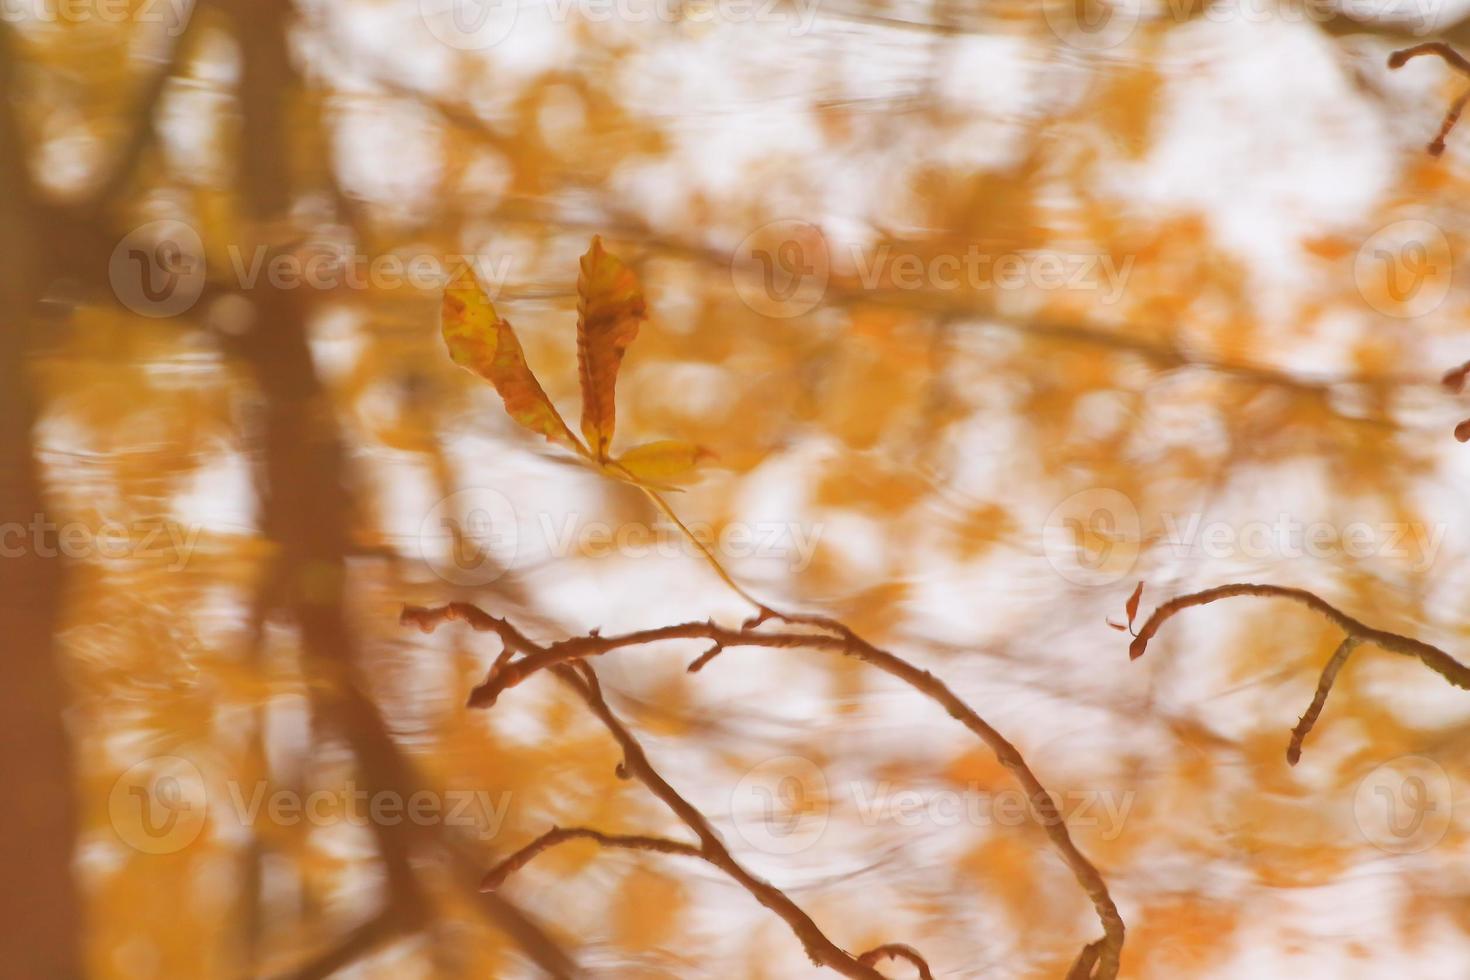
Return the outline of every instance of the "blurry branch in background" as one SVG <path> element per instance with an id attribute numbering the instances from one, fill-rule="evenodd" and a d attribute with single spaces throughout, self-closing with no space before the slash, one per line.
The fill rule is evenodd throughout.
<path id="1" fill-rule="evenodd" d="M 308 346 L 309 299 L 263 283 L 245 293 L 255 310 L 252 330 L 239 340 L 236 352 L 251 369 L 264 402 L 262 527 L 279 545 L 277 564 L 268 571 L 265 599 L 288 612 L 301 634 L 314 710 L 350 744 L 369 791 L 387 790 L 409 799 L 424 785 L 412 762 L 397 748 L 380 712 L 362 688 L 362 650 L 345 608 L 346 560 L 352 546 L 351 522 L 355 509 L 346 454 Z M 263 226 L 288 211 L 293 199 L 288 169 L 290 100 L 301 84 L 286 43 L 293 7 L 289 0 L 218 0 L 231 16 L 241 49 L 242 196 L 248 216 Z M 457 888 L 474 895 L 478 879 L 463 869 L 478 856 L 472 846 L 443 829 L 374 821 L 373 829 L 386 871 L 384 909 L 290 975 L 300 980 L 330 975 L 391 937 L 426 924 L 432 908 L 413 862 L 416 856 L 445 856 Z M 574 964 L 539 926 L 499 896 L 480 896 L 476 906 L 552 977 L 569 977 L 576 973 Z"/>
<path id="2" fill-rule="evenodd" d="M 1392 52 L 1388 59 L 1388 68 L 1397 70 L 1414 58 L 1424 55 L 1434 55 L 1440 57 L 1452 68 L 1463 75 L 1470 76 L 1470 63 L 1446 42 L 1426 42 Z M 1427 146 L 1427 151 L 1433 156 L 1440 156 L 1445 148 L 1445 140 L 1458 121 L 1466 104 L 1470 101 L 1470 89 L 1466 89 L 1452 104 L 1445 116 L 1438 134 Z"/>
<path id="3" fill-rule="evenodd" d="M 1116 977 L 1125 928 L 1100 873 L 1076 847 L 1052 797 L 1031 770 L 1017 749 L 935 676 L 871 644 L 842 625 L 820 617 L 790 617 L 790 621 L 830 628 L 830 633 L 760 631 L 758 626 L 774 617 L 763 613 L 737 629 L 722 627 L 711 621 L 684 623 L 615 636 L 589 634 L 543 646 L 533 642 L 508 621 L 493 616 L 468 603 L 453 603 L 437 608 L 406 607 L 401 620 L 428 632 L 447 621 L 463 621 L 476 630 L 497 633 L 504 647 L 486 679 L 471 695 L 470 706 L 491 707 L 502 693 L 542 670 L 557 670 L 615 650 L 675 639 L 708 641 L 712 646 L 689 666 L 695 671 L 724 649 L 747 647 L 827 650 L 854 657 L 895 676 L 940 705 L 949 714 L 978 736 L 1024 787 L 1033 820 L 1044 830 L 1095 906 L 1104 929 L 1104 938 L 1085 949 L 1078 963 L 1089 963 L 1083 973 L 1074 968 L 1072 976 L 1101 980 Z M 590 699 L 589 704 L 611 730 L 615 723 Z"/>
<path id="4" fill-rule="evenodd" d="M 1337 675 L 1357 646 L 1367 643 L 1397 654 L 1416 658 L 1455 687 L 1470 690 L 1470 669 L 1441 649 L 1414 638 L 1372 627 L 1343 612 L 1309 591 L 1291 587 L 1242 583 L 1225 585 L 1174 598 L 1156 608 L 1138 631 L 1130 646 L 1130 658 L 1136 660 L 1144 654 L 1149 642 L 1167 620 L 1186 609 L 1237 596 L 1284 598 L 1302 604 L 1326 617 L 1347 634 L 1323 670 L 1313 701 L 1293 731 L 1287 754 L 1288 762 L 1294 766 L 1299 759 L 1302 744 L 1321 712 Z M 1129 626 L 1137 605 L 1130 603 Z"/>

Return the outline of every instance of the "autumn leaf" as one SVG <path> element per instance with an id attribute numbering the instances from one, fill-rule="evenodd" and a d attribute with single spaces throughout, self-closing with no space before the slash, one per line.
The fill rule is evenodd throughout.
<path id="1" fill-rule="evenodd" d="M 1125 608 L 1127 616 L 1127 626 L 1107 620 L 1107 624 L 1114 629 L 1120 631 L 1131 632 L 1134 623 L 1144 587 L 1144 583 L 1140 581 L 1126 603 Z"/>
<path id="2" fill-rule="evenodd" d="M 676 440 L 659 441 L 636 447 L 615 460 L 609 453 L 613 430 L 616 376 L 624 354 L 647 311 L 636 277 L 618 258 L 605 251 L 596 236 L 582 260 L 579 278 L 578 357 L 583 399 L 582 428 L 593 448 L 589 450 L 566 425 L 530 370 L 512 327 L 498 315 L 469 264 L 460 268 L 444 292 L 442 319 L 443 333 L 453 361 L 489 380 L 500 394 L 508 412 L 518 423 L 579 454 L 594 468 L 611 477 L 649 489 L 676 490 L 676 484 L 712 453 L 702 447 Z"/>
<path id="3" fill-rule="evenodd" d="M 687 478 L 701 461 L 713 457 L 713 453 L 701 446 L 678 440 L 662 440 L 632 448 L 613 461 L 611 469 L 634 482 L 655 486 L 666 486 Z"/>
<path id="4" fill-rule="evenodd" d="M 1125 608 L 1128 624 L 1131 627 L 1136 617 L 1144 586 L 1144 582 L 1140 581 L 1127 601 Z"/>
<path id="5" fill-rule="evenodd" d="M 607 460 L 615 424 L 615 389 L 618 371 L 626 349 L 636 337 L 640 323 L 646 316 L 646 307 L 641 288 L 634 273 L 616 257 L 604 250 L 599 237 L 594 236 L 589 250 L 581 257 L 578 284 L 578 362 L 583 401 L 581 429 L 597 460 Z"/>
<path id="6" fill-rule="evenodd" d="M 469 265 L 461 266 L 445 290 L 442 302 L 442 332 L 451 357 L 455 363 L 490 381 L 500 395 L 510 416 L 524 427 L 585 456 L 588 452 L 562 419 L 527 364 L 522 349 L 511 325 L 497 315 L 492 303 Z"/>

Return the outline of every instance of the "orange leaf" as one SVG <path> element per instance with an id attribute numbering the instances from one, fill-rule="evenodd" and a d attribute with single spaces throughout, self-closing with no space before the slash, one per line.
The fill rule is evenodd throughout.
<path id="1" fill-rule="evenodd" d="M 510 324 L 500 317 L 468 264 L 460 267 L 445 290 L 441 308 L 443 337 L 454 362 L 491 382 L 499 393 L 510 416 L 522 426 L 582 455 L 588 453 L 560 416 L 529 368 L 518 340 Z"/>
<path id="2" fill-rule="evenodd" d="M 634 273 L 617 258 L 604 250 L 599 237 L 595 236 L 588 251 L 581 259 L 578 286 L 578 356 L 583 405 L 581 430 L 597 460 L 607 460 L 615 423 L 615 390 L 617 375 L 626 349 L 636 337 L 641 322 L 646 316 L 646 307 L 641 288 Z"/>
<path id="3" fill-rule="evenodd" d="M 669 484 L 691 476 L 694 469 L 701 461 L 713 457 L 713 453 L 701 446 L 677 440 L 666 440 L 646 444 L 630 449 L 614 461 L 614 472 L 623 471 L 619 475 L 631 478 L 633 482 L 655 486 Z"/>
<path id="4" fill-rule="evenodd" d="M 1144 584 L 1141 580 L 1128 600 L 1125 607 L 1127 615 L 1128 626 L 1131 626 L 1136 616 L 1144 586 Z"/>

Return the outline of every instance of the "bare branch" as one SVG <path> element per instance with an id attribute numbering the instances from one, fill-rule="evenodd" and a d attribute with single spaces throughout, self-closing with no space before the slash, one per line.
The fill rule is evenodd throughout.
<path id="1" fill-rule="evenodd" d="M 1136 659 L 1144 654 L 1148 643 L 1166 621 L 1184 609 L 1208 604 L 1221 599 L 1239 596 L 1286 598 L 1304 605 L 1322 614 L 1352 637 L 1398 654 L 1415 657 L 1454 686 L 1470 690 L 1470 668 L 1439 648 L 1414 638 L 1371 627 L 1343 612 L 1309 591 L 1293 587 L 1241 583 L 1225 585 L 1174 598 L 1155 609 L 1130 645 L 1130 658 Z"/>
<path id="2" fill-rule="evenodd" d="M 1342 641 L 1333 655 L 1324 668 L 1312 702 L 1293 730 L 1287 753 L 1288 763 L 1294 766 L 1300 759 L 1303 741 L 1312 729 L 1324 706 L 1332 685 L 1338 673 L 1361 641 L 1353 636 L 1348 636 Z"/>
<path id="3" fill-rule="evenodd" d="M 1447 43 L 1438 41 L 1434 42 L 1425 42 L 1392 52 L 1388 59 L 1388 67 L 1395 70 L 1402 67 L 1410 60 L 1425 55 L 1434 55 L 1443 59 L 1449 66 L 1463 74 L 1470 76 L 1470 63 Z"/>
<path id="4" fill-rule="evenodd" d="M 754 627 L 780 614 L 763 613 L 737 631 L 708 621 L 684 623 L 615 636 L 585 635 L 540 648 L 507 622 L 464 602 L 437 608 L 405 607 L 400 620 L 429 632 L 447 620 L 464 621 L 476 630 L 499 633 L 503 643 L 524 653 L 520 659 L 499 662 L 470 698 L 471 706 L 490 707 L 504 690 L 517 685 L 541 669 L 562 670 L 566 665 L 622 648 L 675 639 L 710 640 L 722 648 L 753 647 L 829 650 L 862 660 L 902 680 L 938 704 L 980 738 L 1024 787 L 1033 820 L 1041 826 L 1095 907 L 1105 933 L 1097 954 L 1097 979 L 1106 980 L 1116 977 L 1125 927 L 1100 873 L 1075 845 L 1050 793 L 1043 787 L 1018 750 L 937 677 L 864 640 L 842 624 L 820 617 L 798 617 L 804 623 L 829 628 L 833 633 L 759 632 Z"/>
<path id="5" fill-rule="evenodd" d="M 486 873 L 481 885 L 483 891 L 497 890 L 509 875 L 519 870 L 542 853 L 554 847 L 572 840 L 591 840 L 605 848 L 617 848 L 679 855 L 703 859 L 705 854 L 697 846 L 664 838 L 640 835 L 609 834 L 589 828 L 578 827 L 568 828 L 555 827 L 503 860 Z"/>
<path id="6" fill-rule="evenodd" d="M 1470 76 L 1470 63 L 1447 43 L 1440 42 L 1426 42 L 1392 52 L 1388 59 L 1388 68 L 1397 70 L 1414 58 L 1425 55 L 1439 56 L 1452 68 L 1462 74 Z M 1440 129 L 1435 138 L 1427 145 L 1427 151 L 1433 156 L 1440 156 L 1445 148 L 1445 140 L 1458 121 L 1466 104 L 1470 99 L 1470 90 L 1455 99 L 1442 121 Z"/>
<path id="7" fill-rule="evenodd" d="M 1347 634 L 1323 670 L 1312 702 L 1294 729 L 1287 751 L 1288 763 L 1294 765 L 1299 761 L 1304 740 L 1316 723 L 1338 674 L 1357 646 L 1368 642 L 1391 652 L 1416 658 L 1456 687 L 1470 690 L 1470 669 L 1439 648 L 1414 638 L 1371 627 L 1343 612 L 1309 591 L 1290 587 L 1242 583 L 1226 585 L 1177 597 L 1159 606 L 1144 624 L 1129 647 L 1131 660 L 1142 656 L 1150 640 L 1167 620 L 1185 609 L 1236 596 L 1284 598 L 1303 604 L 1325 616 Z"/>
<path id="8" fill-rule="evenodd" d="M 781 890 L 745 869 L 729 852 L 704 815 L 665 780 L 652 765 L 636 738 L 608 707 L 590 664 L 579 663 L 553 667 L 557 677 L 578 694 L 613 737 L 623 751 L 622 771 L 641 782 L 685 823 L 700 840 L 699 854 L 739 884 L 761 904 L 783 919 L 800 940 L 813 963 L 827 967 L 845 976 L 870 980 L 885 980 L 876 970 L 863 964 L 831 941 L 808 915 Z"/>
<path id="9" fill-rule="evenodd" d="M 904 944 L 893 943 L 879 946 L 862 954 L 859 958 L 859 962 L 869 965 L 875 965 L 881 958 L 905 959 L 914 965 L 919 972 L 920 980 L 933 980 L 933 975 L 925 959 L 913 948 Z"/>

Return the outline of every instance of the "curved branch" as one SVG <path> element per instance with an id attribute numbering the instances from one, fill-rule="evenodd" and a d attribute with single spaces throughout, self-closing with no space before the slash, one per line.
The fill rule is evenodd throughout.
<path id="1" fill-rule="evenodd" d="M 554 827 L 496 865 L 485 875 L 480 888 L 485 891 L 492 891 L 501 887 L 508 876 L 524 867 L 542 853 L 561 844 L 574 840 L 590 840 L 605 848 L 617 848 L 679 855 L 703 859 L 704 855 L 698 846 L 665 838 L 639 835 L 608 834 L 590 828 L 576 827 L 568 828 Z"/>
<path id="2" fill-rule="evenodd" d="M 1352 653 L 1361 642 L 1357 637 L 1349 636 L 1344 638 L 1324 668 L 1312 702 L 1293 730 L 1287 753 L 1288 763 L 1294 766 L 1300 759 L 1303 741 L 1312 729 L 1322 710 L 1337 675 Z"/>
<path id="3" fill-rule="evenodd" d="M 1387 63 L 1390 69 L 1398 69 L 1414 58 L 1425 55 L 1433 55 L 1441 58 L 1453 69 L 1464 75 L 1470 76 L 1470 62 L 1445 42 L 1437 41 L 1417 44 L 1391 53 Z M 1455 100 L 1446 114 L 1436 137 L 1427 146 L 1427 151 L 1433 156 L 1440 156 L 1444 151 L 1446 138 L 1457 123 L 1470 96 L 1469 90 Z"/>
<path id="4" fill-rule="evenodd" d="M 1024 788 L 1033 820 L 1042 828 L 1093 904 L 1105 932 L 1096 956 L 1096 980 L 1116 978 L 1126 928 L 1099 871 L 1075 845 L 1055 802 L 1012 743 L 981 718 L 972 708 L 937 677 L 866 641 L 841 624 L 818 617 L 805 617 L 800 621 L 834 630 L 836 634 L 755 631 L 761 616 L 737 630 L 722 627 L 710 621 L 679 624 L 614 636 L 585 635 L 541 647 L 526 638 L 511 624 L 467 603 L 453 603 L 439 608 L 405 607 L 400 621 L 430 632 L 446 620 L 460 620 L 479 631 L 496 632 L 507 647 L 513 647 L 524 654 L 520 659 L 498 662 L 487 678 L 471 695 L 471 706 L 489 707 L 503 691 L 546 669 L 561 671 L 571 664 L 621 648 L 674 639 L 708 640 L 723 649 L 746 647 L 824 649 L 862 660 L 901 680 L 934 701 L 984 742 Z"/>
<path id="5" fill-rule="evenodd" d="M 672 810 L 700 840 L 699 855 L 737 882 L 761 904 L 785 921 L 801 942 L 813 963 L 830 968 L 844 976 L 866 980 L 885 980 L 875 969 L 861 963 L 830 940 L 803 909 L 778 888 L 748 871 L 730 853 L 703 813 L 681 795 L 654 768 L 637 739 L 612 711 L 603 696 L 596 675 L 587 663 L 553 667 L 556 676 L 577 693 L 618 743 L 624 754 L 620 774 L 637 779 Z"/>
<path id="6" fill-rule="evenodd" d="M 866 965 L 874 965 L 882 958 L 904 959 L 911 963 L 919 972 L 920 980 L 933 980 L 933 975 L 925 959 L 913 948 L 904 944 L 891 943 L 879 946 L 862 954 L 858 959 Z"/>
<path id="7" fill-rule="evenodd" d="M 1185 609 L 1236 596 L 1286 598 L 1311 608 L 1326 617 L 1350 636 L 1392 652 L 1417 658 L 1456 687 L 1470 690 L 1470 668 L 1439 648 L 1414 638 L 1371 627 L 1338 609 L 1307 590 L 1284 586 L 1241 583 L 1220 586 L 1175 598 L 1156 608 L 1130 645 L 1130 659 L 1136 659 L 1144 654 L 1147 644 L 1167 620 Z"/>
<path id="8" fill-rule="evenodd" d="M 1241 583 L 1221 586 L 1174 598 L 1156 608 L 1136 635 L 1130 646 L 1130 658 L 1135 660 L 1146 652 L 1147 644 L 1168 619 L 1186 609 L 1237 596 L 1248 596 L 1290 599 L 1322 614 L 1347 634 L 1323 669 L 1313 700 L 1293 730 L 1287 751 L 1288 764 L 1294 765 L 1299 761 L 1303 743 L 1318 719 L 1338 674 L 1356 648 L 1363 643 L 1371 643 L 1391 652 L 1416 658 L 1456 687 L 1470 690 L 1470 668 L 1439 648 L 1414 638 L 1372 627 L 1338 609 L 1311 592 L 1293 587 Z"/>

